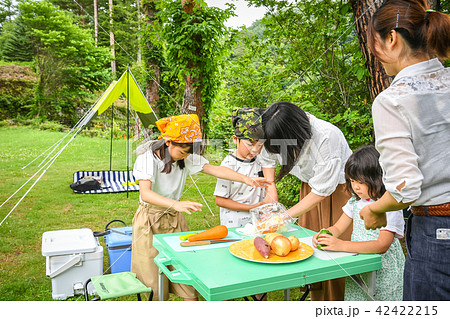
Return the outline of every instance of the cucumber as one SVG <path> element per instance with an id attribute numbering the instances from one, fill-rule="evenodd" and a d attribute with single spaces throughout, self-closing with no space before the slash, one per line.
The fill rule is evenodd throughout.
<path id="1" fill-rule="evenodd" d="M 183 241 L 186 240 L 191 236 L 196 234 L 198 233 L 188 233 L 190 234 L 185 234 L 180 236 L 179 239 Z"/>

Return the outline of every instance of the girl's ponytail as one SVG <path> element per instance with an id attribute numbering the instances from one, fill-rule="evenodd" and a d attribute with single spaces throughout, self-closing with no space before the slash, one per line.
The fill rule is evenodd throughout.
<path id="1" fill-rule="evenodd" d="M 428 49 L 436 54 L 439 58 L 444 59 L 450 59 L 450 16 L 443 13 L 431 10 L 427 10 L 424 18 L 427 25 L 427 43 Z"/>

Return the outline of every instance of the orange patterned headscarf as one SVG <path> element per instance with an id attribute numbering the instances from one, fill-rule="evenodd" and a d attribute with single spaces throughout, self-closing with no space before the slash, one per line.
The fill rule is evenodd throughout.
<path id="1" fill-rule="evenodd" d="M 157 121 L 156 125 L 161 134 L 158 139 L 165 138 L 178 143 L 190 143 L 197 142 L 201 141 L 202 137 L 198 116 L 195 114 L 182 114 L 184 115 L 173 116 L 164 118 Z"/>

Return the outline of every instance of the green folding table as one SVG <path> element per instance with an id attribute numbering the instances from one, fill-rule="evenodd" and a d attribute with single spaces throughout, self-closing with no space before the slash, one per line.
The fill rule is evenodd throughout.
<path id="1" fill-rule="evenodd" d="M 218 243 L 205 246 L 181 247 L 179 236 L 185 233 L 154 234 L 154 246 L 160 252 L 154 260 L 160 270 L 159 283 L 159 300 L 162 300 L 165 276 L 172 282 L 192 285 L 206 300 L 213 301 L 226 300 L 254 295 L 277 290 L 285 290 L 285 299 L 289 288 L 302 287 L 312 283 L 349 276 L 359 279 L 353 275 L 369 272 L 369 279 L 367 283 L 358 282 L 375 301 L 375 290 L 376 270 L 381 269 L 381 256 L 377 254 L 360 254 L 343 256 L 338 258 L 324 259 L 322 253 L 314 247 L 314 254 L 309 258 L 295 262 L 279 264 L 270 264 L 254 262 L 238 258 L 231 254 L 228 248 L 232 243 Z M 285 236 L 293 235 L 305 240 L 314 235 L 313 231 L 292 224 Z M 240 238 L 245 239 L 250 238 L 240 233 L 238 228 L 230 228 L 226 239 Z"/>

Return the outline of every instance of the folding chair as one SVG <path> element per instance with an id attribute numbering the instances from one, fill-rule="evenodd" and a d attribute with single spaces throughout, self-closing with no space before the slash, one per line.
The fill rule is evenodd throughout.
<path id="1" fill-rule="evenodd" d="M 98 296 L 91 299 L 91 301 L 103 300 L 136 294 L 139 301 L 141 301 L 140 293 L 150 293 L 149 301 L 151 301 L 153 296 L 153 292 L 151 288 L 144 285 L 141 281 L 136 278 L 136 274 L 131 272 L 121 272 L 119 273 L 109 274 L 101 276 L 94 276 L 87 280 L 84 285 L 84 292 L 85 300 L 89 302 L 88 286 L 89 282 L 93 284 Z"/>

